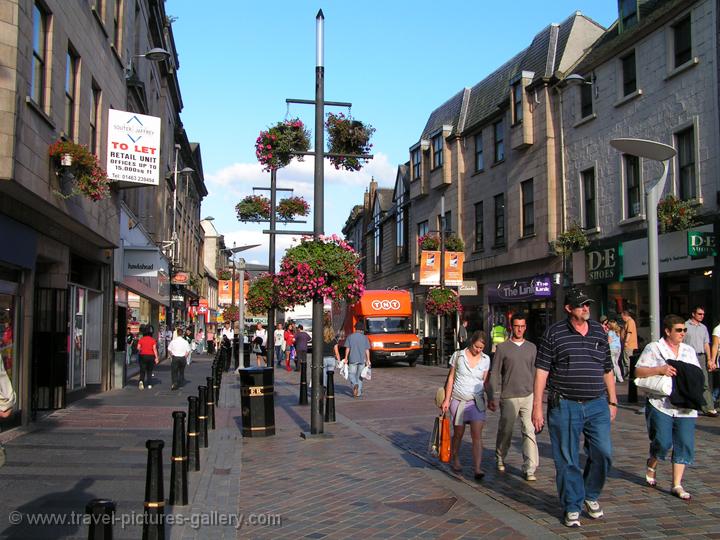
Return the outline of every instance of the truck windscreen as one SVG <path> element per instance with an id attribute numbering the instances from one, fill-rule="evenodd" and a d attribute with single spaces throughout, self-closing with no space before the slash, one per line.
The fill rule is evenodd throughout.
<path id="1" fill-rule="evenodd" d="M 403 333 L 410 332 L 411 328 L 410 322 L 410 318 L 406 317 L 371 317 L 366 319 L 365 326 L 366 333 L 371 334 L 396 333 Z"/>

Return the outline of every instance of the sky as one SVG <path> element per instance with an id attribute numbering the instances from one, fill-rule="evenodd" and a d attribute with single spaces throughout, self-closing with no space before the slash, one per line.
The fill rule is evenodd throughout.
<path id="1" fill-rule="evenodd" d="M 560 23 L 578 10 L 607 28 L 617 17 L 617 0 L 516 0 L 501 2 L 482 0 L 456 0 L 450 3 L 425 0 L 325 0 L 324 5 L 304 0 L 275 0 L 267 2 L 240 0 L 166 0 L 166 14 L 174 19 L 173 32 L 179 59 L 178 74 L 183 101 L 181 119 L 190 140 L 201 144 L 204 178 L 209 194 L 202 202 L 202 217 L 213 216 L 216 229 L 225 236 L 227 246 L 262 244 L 241 254 L 248 263 L 268 264 L 267 224 L 239 223 L 233 207 L 256 187 L 269 187 L 270 177 L 256 161 L 254 143 L 260 131 L 287 118 L 299 117 L 307 126 L 314 126 L 314 108 L 310 105 L 286 105 L 286 99 L 315 99 L 315 32 L 317 11 L 322 8 L 325 18 L 325 100 L 352 103 L 351 116 L 374 126 L 373 159 L 359 172 L 338 171 L 325 161 L 324 234 L 339 234 L 353 206 L 361 203 L 372 177 L 383 187 L 393 188 L 398 165 L 409 160 L 409 147 L 416 143 L 431 112 L 466 86 L 470 88 L 531 43 L 532 38 L 550 23 Z M 278 188 L 291 188 L 311 204 L 311 213 L 304 224 L 278 225 L 278 229 L 313 231 L 313 157 L 278 170 Z M 277 264 L 286 248 L 299 237 L 291 235 L 277 235 Z M 329 106 L 325 113 L 349 111 Z"/>

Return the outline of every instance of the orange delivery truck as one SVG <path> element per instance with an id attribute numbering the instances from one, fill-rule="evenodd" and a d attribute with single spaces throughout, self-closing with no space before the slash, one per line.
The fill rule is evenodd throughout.
<path id="1" fill-rule="evenodd" d="M 412 332 L 412 299 L 409 291 L 401 290 L 366 290 L 357 303 L 347 308 L 343 325 L 343 333 L 345 337 L 354 332 L 356 321 L 362 321 L 364 332 L 371 343 L 370 358 L 373 365 L 401 361 L 406 361 L 413 368 L 421 353 L 421 348 L 418 336 Z M 341 348 L 344 343 L 344 339 L 340 343 Z"/>

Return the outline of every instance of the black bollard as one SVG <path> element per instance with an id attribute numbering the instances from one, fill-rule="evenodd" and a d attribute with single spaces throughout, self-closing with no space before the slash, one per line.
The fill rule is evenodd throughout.
<path id="1" fill-rule="evenodd" d="M 198 443 L 201 448 L 208 448 L 208 426 L 207 387 L 205 386 L 198 386 Z"/>
<path id="2" fill-rule="evenodd" d="M 334 388 L 334 372 L 329 370 L 326 372 L 327 378 L 326 399 L 325 403 L 324 420 L 326 422 L 336 422 L 335 415 Z"/>
<path id="3" fill-rule="evenodd" d="M 215 379 L 214 383 L 213 388 L 215 395 L 214 403 L 219 406 L 220 389 L 222 381 L 222 371 L 218 364 L 218 367 L 215 373 Z"/>
<path id="4" fill-rule="evenodd" d="M 170 487 L 169 504 L 174 505 L 183 506 L 188 504 L 187 461 L 188 460 L 185 433 L 185 419 L 186 413 L 183 411 L 175 411 L 172 413 L 173 419 L 173 441 L 171 461 L 171 472 Z"/>
<path id="5" fill-rule="evenodd" d="M 143 529 L 142 540 L 164 540 L 165 536 L 164 524 L 165 508 L 163 475 L 162 458 L 162 450 L 165 443 L 161 440 L 146 440 L 146 446 L 148 450 Z"/>
<path id="6" fill-rule="evenodd" d="M 207 403 L 208 421 L 210 429 L 215 430 L 216 426 L 215 417 L 215 407 L 213 385 L 213 377 L 206 377 L 207 385 Z"/>
<path id="7" fill-rule="evenodd" d="M 113 527 L 114 515 L 116 506 L 114 501 L 103 499 L 93 499 L 86 504 L 85 513 L 91 516 L 89 527 L 88 540 L 112 540 L 113 536 Z"/>
<path id="8" fill-rule="evenodd" d="M 188 453 L 188 470 L 200 471 L 200 449 L 198 439 L 198 422 L 197 418 L 198 414 L 198 398 L 195 396 L 189 396 L 188 399 L 189 404 L 188 409 L 187 447 Z"/>
<path id="9" fill-rule="evenodd" d="M 299 405 L 308 405 L 307 386 L 307 362 L 301 362 L 300 367 L 300 376 Z"/>

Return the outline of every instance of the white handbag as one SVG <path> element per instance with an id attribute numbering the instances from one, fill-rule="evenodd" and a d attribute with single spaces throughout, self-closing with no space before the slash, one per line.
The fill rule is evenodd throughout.
<path id="1" fill-rule="evenodd" d="M 667 397 L 672 394 L 673 386 L 672 377 L 665 375 L 654 375 L 654 376 L 634 378 L 634 382 L 637 387 L 654 396 Z"/>

